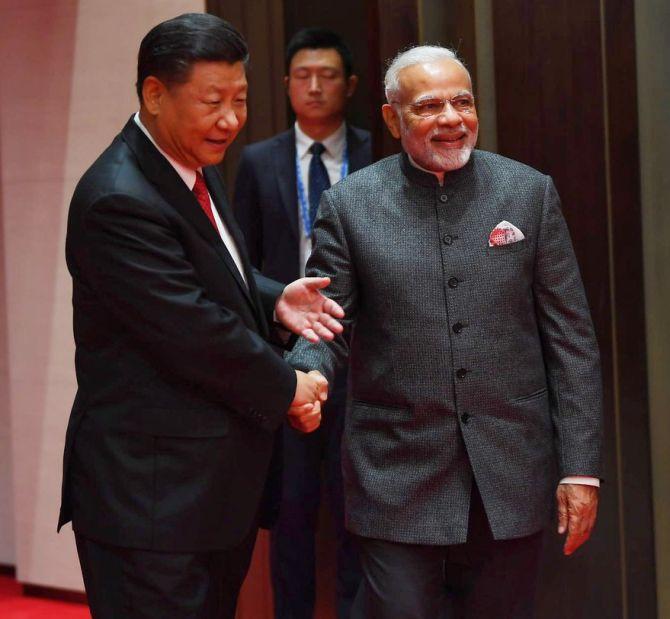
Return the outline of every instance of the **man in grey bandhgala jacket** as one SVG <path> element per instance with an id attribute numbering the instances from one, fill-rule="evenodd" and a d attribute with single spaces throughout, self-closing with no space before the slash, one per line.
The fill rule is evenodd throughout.
<path id="1" fill-rule="evenodd" d="M 600 472 L 601 390 L 598 350 L 581 279 L 555 187 L 549 177 L 513 160 L 473 149 L 477 135 L 477 118 L 469 74 L 449 49 L 419 46 L 398 56 L 387 72 L 384 118 L 392 134 L 402 140 L 403 152 L 353 174 L 323 194 L 308 272 L 332 277 L 329 295 L 344 307 L 353 336 L 314 346 L 300 341 L 288 359 L 297 368 L 322 371 L 328 378 L 349 359 L 350 367 L 350 401 L 343 442 L 347 526 L 359 537 L 365 581 L 356 603 L 359 617 L 436 619 L 449 605 L 460 617 L 531 618 L 541 531 L 549 521 L 556 492 L 560 533 L 566 533 L 565 554 L 570 554 L 588 538 L 596 518 Z"/>

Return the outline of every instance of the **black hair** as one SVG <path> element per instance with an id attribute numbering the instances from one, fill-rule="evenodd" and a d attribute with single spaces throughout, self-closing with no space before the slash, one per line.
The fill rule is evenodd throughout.
<path id="1" fill-rule="evenodd" d="M 240 61 L 246 64 L 249 56 L 246 42 L 240 33 L 229 23 L 214 15 L 202 13 L 186 13 L 158 24 L 147 33 L 141 42 L 138 57 L 136 90 L 141 103 L 143 82 L 149 76 L 155 76 L 168 86 L 188 81 L 192 66 L 196 61 L 222 61 L 232 64 Z"/>
<path id="2" fill-rule="evenodd" d="M 341 57 L 345 74 L 347 78 L 353 73 L 353 58 L 351 52 L 340 35 L 330 30 L 323 28 L 304 28 L 299 31 L 292 37 L 287 46 L 286 51 L 286 72 L 288 75 L 291 62 L 296 53 L 304 49 L 335 49 Z"/>

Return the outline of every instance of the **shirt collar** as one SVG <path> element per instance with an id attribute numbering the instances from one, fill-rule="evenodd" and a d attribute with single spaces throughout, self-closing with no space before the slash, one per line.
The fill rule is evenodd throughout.
<path id="1" fill-rule="evenodd" d="M 342 124 L 332 133 L 320 142 L 325 146 L 325 153 L 337 161 L 341 161 L 343 159 L 346 142 L 346 123 L 342 121 Z M 309 154 L 309 149 L 315 141 L 302 131 L 297 121 L 294 126 L 296 138 L 296 147 L 298 158 L 302 159 Z"/>
<path id="2" fill-rule="evenodd" d="M 134 115 L 134 120 L 137 125 L 145 134 L 160 153 L 165 157 L 191 191 L 193 189 L 196 179 L 196 171 L 185 166 L 166 153 L 156 142 L 153 137 L 149 132 L 140 119 L 139 112 Z M 197 169 L 201 172 L 201 167 Z"/>

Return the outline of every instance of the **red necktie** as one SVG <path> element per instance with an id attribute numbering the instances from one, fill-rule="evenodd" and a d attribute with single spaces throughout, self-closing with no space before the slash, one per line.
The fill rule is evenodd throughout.
<path id="1" fill-rule="evenodd" d="M 200 172 L 196 171 L 196 179 L 192 190 L 196 197 L 201 207 L 214 227 L 214 228 L 218 230 L 213 214 L 209 195 L 204 178 Z"/>

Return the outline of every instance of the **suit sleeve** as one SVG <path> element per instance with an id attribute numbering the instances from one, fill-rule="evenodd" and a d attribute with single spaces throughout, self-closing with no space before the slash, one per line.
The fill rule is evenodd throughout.
<path id="1" fill-rule="evenodd" d="M 314 226 L 314 248 L 308 261 L 306 271 L 308 276 L 331 277 L 331 284 L 323 291 L 326 296 L 335 300 L 344 309 L 345 317 L 341 322 L 345 328 L 342 334 L 338 334 L 330 343 L 323 340 L 316 344 L 311 344 L 301 337 L 286 358 L 292 366 L 303 371 L 318 370 L 333 384 L 335 372 L 346 368 L 349 354 L 349 343 L 358 308 L 358 284 L 355 270 L 343 225 L 330 191 L 326 191 L 322 195 L 319 207 L 319 213 Z"/>
<path id="2" fill-rule="evenodd" d="M 582 475 L 601 477 L 602 389 L 598 347 L 582 282 L 567 226 L 560 209 L 560 201 L 552 180 L 547 177 L 538 237 L 533 290 L 538 324 L 548 378 L 551 410 L 555 434 L 560 476 Z"/>
<path id="3" fill-rule="evenodd" d="M 258 269 L 262 269 L 262 214 L 259 202 L 258 181 L 247 149 L 245 148 L 242 152 L 235 183 L 234 192 L 233 207 L 235 218 L 244 235 L 250 261 L 253 266 Z"/>
<path id="4" fill-rule="evenodd" d="M 269 430 L 281 423 L 295 393 L 295 373 L 258 334 L 248 328 L 236 313 L 208 298 L 193 267 L 175 233 L 162 214 L 146 203 L 125 195 L 112 195 L 101 198 L 88 209 L 83 219 L 84 239 L 73 248 L 80 279 L 95 290 L 113 316 L 157 367 L 192 385 L 214 402 L 220 402 Z"/>

